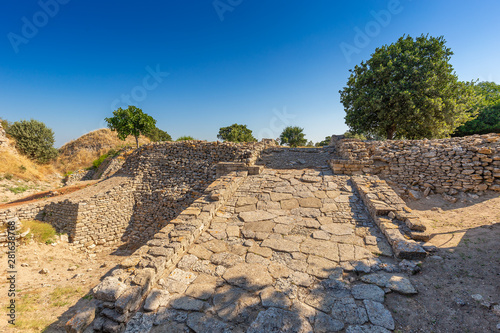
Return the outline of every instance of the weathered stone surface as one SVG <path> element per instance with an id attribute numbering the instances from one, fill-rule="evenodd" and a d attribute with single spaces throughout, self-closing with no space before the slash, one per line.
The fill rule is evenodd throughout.
<path id="1" fill-rule="evenodd" d="M 390 333 L 390 331 L 380 326 L 368 325 L 359 326 L 361 325 L 356 325 L 354 326 L 350 326 L 346 329 L 346 333 Z"/>
<path id="2" fill-rule="evenodd" d="M 343 329 L 345 324 L 341 321 L 334 319 L 330 316 L 322 312 L 318 312 L 315 318 L 314 323 L 314 332 L 317 333 L 322 333 L 337 332 Z"/>
<path id="3" fill-rule="evenodd" d="M 366 299 L 382 303 L 384 302 L 385 292 L 379 287 L 374 285 L 360 284 L 352 286 L 351 290 L 352 294 L 355 299 L 362 300 Z"/>
<path id="4" fill-rule="evenodd" d="M 330 224 L 325 224 L 321 225 L 320 229 L 330 233 L 331 234 L 339 236 L 344 235 L 350 235 L 354 234 L 354 229 L 352 225 L 343 223 L 334 223 Z"/>
<path id="5" fill-rule="evenodd" d="M 307 261 L 308 265 L 307 269 L 307 273 L 315 276 L 321 278 L 327 278 L 331 275 L 333 271 L 339 264 L 335 262 L 321 257 L 318 257 L 313 255 L 309 255 Z"/>
<path id="6" fill-rule="evenodd" d="M 314 280 L 309 274 L 302 272 L 292 272 L 290 275 L 290 281 L 291 281 L 296 285 L 306 287 L 310 287 L 314 281 Z"/>
<path id="7" fill-rule="evenodd" d="M 288 252 L 298 252 L 300 251 L 299 246 L 297 243 L 284 239 L 267 239 L 262 242 L 261 246 L 263 247 L 267 247 L 277 251 Z"/>
<path id="8" fill-rule="evenodd" d="M 196 279 L 197 275 L 193 273 L 188 271 L 184 271 L 180 269 L 176 268 L 171 273 L 168 278 L 173 280 L 187 284 L 191 283 L 192 282 Z"/>
<path id="9" fill-rule="evenodd" d="M 214 239 L 214 240 L 209 241 L 202 244 L 203 246 L 204 247 L 209 250 L 216 253 L 223 252 L 227 251 L 227 246 L 225 242 L 221 240 Z M 197 254 L 193 253 L 191 253 L 195 255 Z"/>
<path id="10" fill-rule="evenodd" d="M 385 287 L 403 294 L 416 294 L 417 292 L 411 283 L 408 277 L 404 275 L 400 274 L 378 273 L 373 273 L 366 275 L 362 276 L 361 279 L 364 282 L 374 284 L 380 287 Z"/>
<path id="11" fill-rule="evenodd" d="M 244 212 L 240 213 L 239 215 L 241 219 L 245 222 L 255 222 L 267 220 L 270 220 L 276 217 L 278 217 L 277 216 L 266 211 L 262 210 L 254 210 L 256 211 Z"/>
<path id="12" fill-rule="evenodd" d="M 192 313 L 188 315 L 187 324 L 194 332 L 199 333 L 213 332 L 214 333 L 224 333 L 228 329 L 228 325 L 212 316 L 201 314 L 203 313 Z"/>
<path id="13" fill-rule="evenodd" d="M 102 282 L 93 289 L 94 295 L 97 299 L 104 301 L 113 302 L 117 300 L 120 295 L 124 292 L 126 288 L 125 284 L 124 284 L 114 277 L 106 277 Z"/>
<path id="14" fill-rule="evenodd" d="M 213 283 L 194 283 L 190 285 L 186 291 L 186 295 L 199 299 L 204 300 L 210 299 L 209 298 L 214 294 L 215 290 L 216 284 L 215 282 Z"/>
<path id="15" fill-rule="evenodd" d="M 81 310 L 68 321 L 65 325 L 65 329 L 67 333 L 81 333 L 91 324 L 95 317 L 95 311 L 96 313 L 94 306 L 86 309 Z"/>
<path id="16" fill-rule="evenodd" d="M 281 207 L 281 209 L 285 210 L 289 210 L 294 209 L 299 207 L 299 202 L 296 200 L 298 199 L 286 199 L 280 201 Z"/>
<path id="17" fill-rule="evenodd" d="M 345 297 L 341 298 L 335 299 L 332 305 L 332 310 L 331 314 L 334 319 L 340 320 L 349 324 L 364 324 L 368 319 L 366 312 L 364 308 L 357 305 L 352 297 Z"/>
<path id="18" fill-rule="evenodd" d="M 188 253 L 192 254 L 197 257 L 204 260 L 209 260 L 213 252 L 209 250 L 203 246 L 199 245 L 195 245 L 189 249 Z"/>
<path id="19" fill-rule="evenodd" d="M 270 199 L 273 201 L 279 201 L 289 199 L 290 199 L 294 196 L 290 193 L 283 193 L 271 192 L 270 195 Z"/>
<path id="20" fill-rule="evenodd" d="M 252 290 L 257 290 L 271 285 L 273 281 L 266 268 L 267 267 L 257 264 L 248 264 L 239 264 L 226 270 L 223 277 L 228 283 L 238 286 L 245 289 Z"/>
<path id="21" fill-rule="evenodd" d="M 173 295 L 169 305 L 170 306 L 175 309 L 179 310 L 192 311 L 199 311 L 203 308 L 205 304 L 203 301 L 186 296 L 182 295 L 177 295 L 174 297 Z"/>
<path id="22" fill-rule="evenodd" d="M 309 197 L 305 198 L 299 198 L 298 201 L 300 207 L 309 208 L 320 208 L 322 207 L 322 203 L 320 199 L 313 197 Z"/>
<path id="23" fill-rule="evenodd" d="M 381 303 L 368 300 L 363 300 L 370 322 L 375 325 L 383 327 L 390 330 L 394 330 L 395 324 L 390 311 L 385 308 Z"/>
<path id="24" fill-rule="evenodd" d="M 141 302 L 142 298 L 142 287 L 138 286 L 130 287 L 125 290 L 115 303 L 115 310 L 118 312 L 123 314 L 137 310 Z"/>
<path id="25" fill-rule="evenodd" d="M 265 307 L 273 307 L 285 309 L 288 309 L 292 304 L 289 298 L 284 294 L 276 290 L 272 287 L 268 287 L 261 291 L 260 294 L 262 305 Z"/>
<path id="26" fill-rule="evenodd" d="M 276 279 L 281 278 L 285 278 L 289 276 L 290 274 L 290 270 L 286 266 L 279 263 L 273 262 L 271 262 L 268 267 L 268 270 L 272 277 Z"/>
<path id="27" fill-rule="evenodd" d="M 269 332 L 292 333 L 309 333 L 313 331 L 312 327 L 306 319 L 295 313 L 281 309 L 275 308 L 270 308 L 265 311 L 261 311 L 255 320 L 251 324 L 246 333 L 265 333 Z"/>
<path id="28" fill-rule="evenodd" d="M 339 260 L 339 255 L 338 248 L 337 244 L 326 241 L 310 239 L 306 239 L 300 246 L 301 252 L 308 254 L 312 254 L 317 256 L 322 257 L 338 262 Z"/>
<path id="29" fill-rule="evenodd" d="M 239 207 L 249 205 L 253 205 L 257 203 L 258 199 L 255 197 L 239 197 L 236 203 L 236 207 Z"/>
<path id="30" fill-rule="evenodd" d="M 170 299 L 170 294 L 168 291 L 159 289 L 153 289 L 148 296 L 144 304 L 144 310 L 147 311 L 154 311 L 158 309 L 160 307 L 166 307 Z"/>
<path id="31" fill-rule="evenodd" d="M 130 320 L 127 324 L 124 333 L 136 333 L 149 332 L 151 329 L 153 325 L 154 321 L 154 314 L 148 314 L 140 312 L 137 312 Z"/>
<path id="32" fill-rule="evenodd" d="M 243 262 L 243 259 L 239 256 L 235 254 L 231 253 L 221 252 L 223 253 L 216 253 L 211 256 L 211 262 L 216 265 L 221 265 L 225 267 L 231 267 Z"/>
<path id="33" fill-rule="evenodd" d="M 252 245 L 248 250 L 248 252 L 257 254 L 266 258 L 267 258 L 271 257 L 273 252 L 270 248 L 266 247 L 262 247 L 257 245 Z"/>

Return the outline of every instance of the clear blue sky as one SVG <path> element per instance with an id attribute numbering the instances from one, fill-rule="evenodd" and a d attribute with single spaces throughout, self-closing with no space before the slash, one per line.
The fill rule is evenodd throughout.
<path id="1" fill-rule="evenodd" d="M 286 125 L 297 125 L 305 128 L 306 138 L 315 142 L 330 134 L 341 134 L 347 129 L 338 91 L 346 84 L 350 68 L 370 57 L 376 47 L 394 42 L 403 34 L 445 36 L 448 45 L 454 52 L 451 62 L 461 80 L 477 79 L 500 82 L 499 1 L 437 1 L 425 0 L 373 1 L 224 0 L 140 1 L 50 0 L 26 1 L 2 1 L 0 5 L 0 117 L 13 121 L 33 118 L 44 122 L 55 131 L 57 147 L 94 129 L 105 127 L 104 118 L 111 115 L 113 110 L 130 102 L 157 119 L 157 126 L 171 134 L 174 139 L 182 135 L 191 135 L 198 139 L 215 140 L 220 127 L 238 123 L 247 124 L 257 137 L 277 137 Z M 359 31 L 368 31 L 366 38 L 360 38 Z M 149 72 L 157 72 L 156 79 Z"/>

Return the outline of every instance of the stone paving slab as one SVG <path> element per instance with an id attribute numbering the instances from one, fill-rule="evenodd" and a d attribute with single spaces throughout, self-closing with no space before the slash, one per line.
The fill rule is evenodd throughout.
<path id="1" fill-rule="evenodd" d="M 383 305 L 384 294 L 407 283 L 393 259 L 391 249 L 380 230 L 375 226 L 358 194 L 353 188 L 349 177 L 334 175 L 327 169 L 265 169 L 262 174 L 247 177 L 233 196 L 217 213 L 209 229 L 200 236 L 196 243 L 180 261 L 175 270 L 161 279 L 158 288 L 164 292 L 155 292 L 161 299 L 149 301 L 147 310 L 151 311 L 151 304 L 159 304 L 151 331 L 156 332 L 169 331 L 172 327 L 181 332 L 383 332 L 393 328 L 393 318 Z M 369 277 L 379 274 L 384 280 Z M 391 280 L 393 272 L 400 273 Z M 359 277 L 368 276 L 363 282 Z M 379 257 L 381 253 L 390 257 Z"/>

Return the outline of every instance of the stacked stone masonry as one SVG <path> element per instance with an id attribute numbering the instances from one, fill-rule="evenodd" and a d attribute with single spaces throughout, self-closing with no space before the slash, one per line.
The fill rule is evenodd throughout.
<path id="1" fill-rule="evenodd" d="M 323 169 L 276 170 L 264 169 L 262 173 L 246 177 L 246 172 L 224 176 L 206 189 L 206 196 L 197 200 L 153 237 L 148 243 L 114 269 L 94 290 L 97 307 L 88 318 L 94 319 L 91 328 L 100 332 L 270 332 L 336 332 L 387 332 L 394 329 L 394 322 L 390 313 L 383 304 L 385 292 L 416 293 L 408 278 L 390 258 L 393 254 L 389 245 L 370 217 L 349 176 L 335 176 L 327 168 Z M 66 324 L 73 329 L 81 316 L 77 315 Z M 381 260 L 374 254 L 387 256 L 387 260 Z"/>
<path id="2" fill-rule="evenodd" d="M 437 193 L 461 191 L 480 191 L 491 190 L 500 191 L 500 134 L 488 134 L 457 138 L 433 140 L 414 140 L 362 141 L 354 139 L 332 139 L 332 143 L 336 148 L 337 156 L 329 162 L 335 173 L 350 174 L 377 174 L 398 183 L 425 191 L 428 187 Z"/>
<path id="3" fill-rule="evenodd" d="M 128 157 L 123 166 L 114 176 L 77 192 L 64 196 L 44 200 L 36 203 L 16 206 L 0 210 L 0 221 L 1 225 L 14 216 L 20 219 L 35 219 L 51 223 L 59 232 L 68 234 L 70 242 L 78 247 L 86 247 L 95 245 L 140 244 L 150 239 L 153 235 L 203 194 L 204 189 L 216 179 L 217 164 L 221 162 L 236 162 L 239 166 L 239 170 L 250 170 L 263 149 L 274 143 L 266 142 L 244 144 L 192 141 L 148 144 L 138 149 Z"/>

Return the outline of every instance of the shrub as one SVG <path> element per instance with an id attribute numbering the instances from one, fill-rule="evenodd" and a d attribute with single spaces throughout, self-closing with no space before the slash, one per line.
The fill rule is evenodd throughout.
<path id="1" fill-rule="evenodd" d="M 153 129 L 148 133 L 145 135 L 153 142 L 159 142 L 168 141 L 172 141 L 172 139 L 170 135 L 166 132 L 156 127 Z"/>
<path id="2" fill-rule="evenodd" d="M 176 141 L 185 141 L 196 140 L 193 137 L 189 136 L 183 136 L 179 137 Z"/>
<path id="3" fill-rule="evenodd" d="M 17 148 L 22 154 L 27 156 L 27 157 L 40 163 L 47 163 L 56 158 L 59 152 L 53 147 L 54 141 L 54 132 L 43 123 L 33 119 L 29 121 L 24 120 L 15 122 L 9 127 L 7 132 L 11 137 L 15 139 Z"/>

